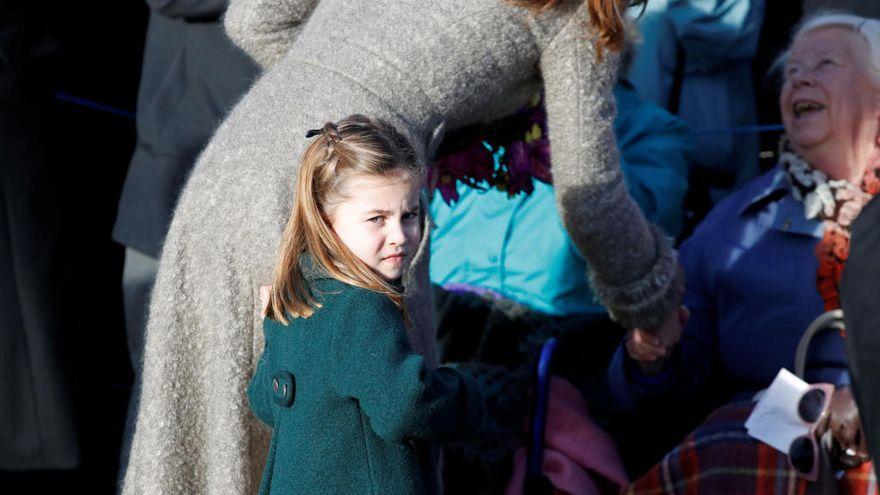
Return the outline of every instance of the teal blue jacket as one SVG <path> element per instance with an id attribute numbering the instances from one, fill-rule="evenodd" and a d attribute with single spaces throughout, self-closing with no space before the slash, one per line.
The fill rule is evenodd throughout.
<path id="1" fill-rule="evenodd" d="M 693 157 L 695 162 L 706 169 L 732 175 L 735 181 L 730 193 L 760 174 L 758 156 L 760 149 L 758 133 L 732 133 L 723 130 L 757 124 L 752 65 L 757 49 L 767 0 L 652 0 L 645 5 L 633 7 L 631 11 L 642 39 L 637 48 L 628 76 L 641 98 L 668 109 L 673 90 L 677 58 L 681 49 L 684 55 L 678 114 L 693 132 Z"/>
<path id="2" fill-rule="evenodd" d="M 265 349 L 247 392 L 254 415 L 274 430 L 260 488 L 260 494 L 312 494 L 329 493 L 352 494 L 417 494 L 438 492 L 438 441 L 472 433 L 482 424 L 486 408 L 478 384 L 451 368 L 428 369 L 423 358 L 410 349 L 400 311 L 386 296 L 324 277 L 312 278 L 311 287 L 322 307 L 307 319 L 291 319 L 288 327 L 269 319 L 264 320 Z"/>
<path id="3" fill-rule="evenodd" d="M 532 195 L 520 194 L 510 198 L 507 193 L 493 189 L 482 191 L 458 183 L 459 200 L 451 206 L 445 203 L 440 194 L 435 194 L 431 204 L 431 211 L 435 227 L 432 234 L 430 276 L 433 283 L 443 286 L 463 285 L 485 289 L 546 314 L 565 316 L 577 314 L 605 314 L 605 309 L 595 301 L 587 279 L 587 263 L 574 246 L 559 218 L 553 186 L 535 180 Z M 689 131 L 679 119 L 653 104 L 642 101 L 627 84 L 621 83 L 614 90 L 618 111 L 615 123 L 615 136 L 621 151 L 621 167 L 629 192 L 649 220 L 660 225 L 670 236 L 676 236 L 682 227 L 684 218 L 683 203 L 687 188 L 690 156 Z"/>

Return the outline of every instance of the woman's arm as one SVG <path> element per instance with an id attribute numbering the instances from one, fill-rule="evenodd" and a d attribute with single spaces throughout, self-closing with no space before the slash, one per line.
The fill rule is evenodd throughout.
<path id="1" fill-rule="evenodd" d="M 477 383 L 455 370 L 442 367 L 434 371 L 427 366 L 424 358 L 411 350 L 399 312 L 386 296 L 365 290 L 355 290 L 353 295 L 342 295 L 349 300 L 339 301 L 347 306 L 345 321 L 350 322 L 338 331 L 333 347 L 333 382 L 340 395 L 356 399 L 369 419 L 372 427 L 380 437 L 390 441 L 401 441 L 407 439 L 446 439 L 476 431 L 482 423 L 485 413 L 484 399 Z"/>
<path id="2" fill-rule="evenodd" d="M 617 74 L 617 55 L 606 52 L 604 62 L 597 61 L 595 48 L 586 25 L 588 17 L 586 6 L 582 3 L 542 52 L 540 68 L 544 80 L 549 136 L 551 142 L 554 186 L 561 218 L 571 238 L 591 266 L 591 279 L 596 293 L 619 323 L 628 328 L 658 328 L 669 313 L 677 310 L 683 291 L 683 277 L 677 264 L 674 251 L 662 231 L 648 223 L 628 193 L 620 170 L 620 159 L 613 131 L 615 105 L 612 90 Z"/>
<path id="3" fill-rule="evenodd" d="M 319 0 L 231 0 L 224 19 L 224 27 L 230 39 L 257 62 L 264 70 L 269 67 L 287 51 L 293 42 L 301 25 L 306 21 Z"/>

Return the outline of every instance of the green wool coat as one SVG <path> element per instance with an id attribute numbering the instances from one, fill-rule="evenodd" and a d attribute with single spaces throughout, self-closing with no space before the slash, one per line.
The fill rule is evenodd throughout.
<path id="1" fill-rule="evenodd" d="M 312 291 L 323 306 L 307 319 L 291 319 L 288 327 L 269 319 L 264 320 L 265 349 L 247 391 L 251 407 L 256 416 L 274 430 L 260 488 L 260 494 L 316 493 L 365 494 L 411 494 L 438 493 L 438 441 L 472 433 L 482 424 L 486 408 L 478 384 L 451 368 L 429 369 L 422 356 L 411 351 L 400 311 L 386 296 L 319 275 L 311 280 Z"/>

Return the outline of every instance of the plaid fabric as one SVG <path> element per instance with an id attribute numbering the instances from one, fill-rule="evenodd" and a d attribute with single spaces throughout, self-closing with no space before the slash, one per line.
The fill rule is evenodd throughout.
<path id="1" fill-rule="evenodd" d="M 730 404 L 713 412 L 701 426 L 687 437 L 681 444 L 666 455 L 663 460 L 622 492 L 629 495 L 686 494 L 753 494 L 757 495 L 782 494 L 802 495 L 806 493 L 809 483 L 794 472 L 789 466 L 787 456 L 771 447 L 748 436 L 744 424 L 754 406 L 754 402 Z M 877 495 L 877 484 L 872 465 L 869 461 L 858 468 L 847 471 L 837 484 L 840 495 Z"/>

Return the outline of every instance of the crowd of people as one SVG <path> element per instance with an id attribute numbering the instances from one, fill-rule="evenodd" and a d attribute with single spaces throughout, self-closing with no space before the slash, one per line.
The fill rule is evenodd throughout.
<path id="1" fill-rule="evenodd" d="M 112 237 L 126 248 L 122 284 L 127 341 L 134 381 L 121 448 L 118 487 L 121 493 L 628 493 L 874 493 L 878 487 L 870 452 L 878 437 L 871 281 L 876 251 L 872 225 L 880 186 L 880 10 L 857 2 L 804 2 L 776 38 L 785 40 L 771 71 L 782 132 L 773 150 L 762 152 L 758 126 L 756 58 L 767 35 L 771 7 L 762 0 L 452 0 L 431 5 L 341 0 L 148 1 L 150 13 L 137 107 L 137 142 L 122 192 Z M 7 408 L 0 470 L 70 469 L 77 465 L 76 440 L 63 385 L 28 407 Z M 816 398 L 807 443 L 782 452 L 749 436 L 743 423 L 782 367 L 817 385 L 797 406 Z M 53 312 L 36 312 L 26 283 L 9 288 L 23 302 L 3 319 L 28 332 L 8 331 L 10 358 L 0 364 L 12 377 L 35 365 L 63 384 L 57 346 L 37 357 L 24 351 L 29 341 L 54 338 Z M 52 42 L 0 23 L 5 118 L 30 124 L 15 69 Z M 22 252 L 34 250 L 17 201 L 35 196 L 20 188 L 4 188 L 2 220 L 9 225 L 6 280 L 53 286 L 50 270 L 21 271 Z M 2 153 L 39 165 L 40 147 L 8 131 Z M 804 343 L 804 331 L 824 313 L 842 309 L 847 328 L 824 329 Z M 542 346 L 557 341 L 549 385 L 535 382 Z M 22 433 L 45 440 L 38 449 L 21 441 Z M 9 8 L 10 19 L 26 19 L 27 8 Z"/>

